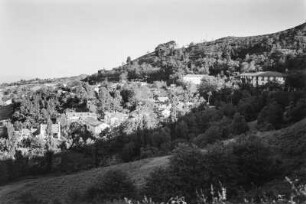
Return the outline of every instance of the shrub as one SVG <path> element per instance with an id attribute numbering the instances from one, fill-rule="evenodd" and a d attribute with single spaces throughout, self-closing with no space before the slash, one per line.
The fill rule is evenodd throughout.
<path id="1" fill-rule="evenodd" d="M 98 178 L 97 182 L 93 186 L 89 188 L 87 192 L 87 196 L 90 200 L 101 201 L 105 201 L 110 200 L 108 201 L 118 200 L 122 199 L 126 197 L 130 198 L 134 198 L 136 195 L 136 188 L 133 182 L 128 176 L 125 172 L 123 172 L 120 170 L 109 170 L 109 171 L 105 173 L 102 177 Z"/>
<path id="2" fill-rule="evenodd" d="M 4 184 L 9 180 L 9 176 L 7 166 L 5 162 L 0 162 L 0 185 Z"/>
<path id="3" fill-rule="evenodd" d="M 306 99 L 300 99 L 289 113 L 290 114 L 289 118 L 290 116 L 290 122 L 296 122 L 306 117 Z"/>

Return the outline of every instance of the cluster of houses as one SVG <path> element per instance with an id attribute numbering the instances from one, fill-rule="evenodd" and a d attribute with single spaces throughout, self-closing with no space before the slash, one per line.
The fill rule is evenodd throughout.
<path id="1" fill-rule="evenodd" d="M 128 118 L 128 114 L 117 112 L 105 112 L 104 119 L 99 120 L 96 113 L 88 112 L 75 112 L 71 111 L 66 113 L 65 116 L 68 125 L 73 122 L 77 122 L 81 124 L 86 126 L 87 130 L 93 134 L 94 136 L 98 136 L 101 132 L 118 126 Z M 53 124 L 49 128 L 47 124 L 40 124 L 39 128 L 29 128 L 31 129 L 24 128 L 13 133 L 14 134 L 19 136 L 18 139 L 21 140 L 24 138 L 27 138 L 34 135 L 40 138 L 47 138 L 49 135 L 48 131 L 51 131 L 51 135 L 53 139 L 62 140 L 62 127 L 60 122 L 55 123 L 57 124 Z M 2 119 L 0 122 L 0 137 L 7 137 L 7 129 L 6 127 L 7 123 L 7 119 Z"/>
<path id="2" fill-rule="evenodd" d="M 99 119 L 97 115 L 91 110 L 92 108 L 88 107 L 92 112 L 73 112 L 73 111 L 65 113 L 65 117 L 68 123 L 69 124 L 73 122 L 78 122 L 86 126 L 87 130 L 91 132 L 95 136 L 99 135 L 102 131 L 116 127 L 128 119 L 129 115 L 125 113 L 117 112 L 106 112 L 103 119 Z M 286 75 L 282 73 L 270 71 L 264 72 L 242 73 L 236 76 L 242 84 L 249 84 L 255 87 L 261 86 L 266 84 L 270 82 L 275 82 L 282 85 L 285 83 L 285 79 Z M 62 135 L 61 132 L 61 125 L 58 121 L 58 123 L 52 125 L 48 131 L 48 124 L 40 124 L 38 129 L 33 128 L 29 129 L 22 129 L 14 133 L 20 135 L 22 139 L 31 135 L 36 135 L 42 138 L 46 138 L 49 134 L 46 132 L 51 130 L 51 134 L 54 139 L 61 140 Z M 171 110 L 172 106 L 168 97 L 166 96 L 162 96 L 159 94 L 154 94 L 157 96 L 152 99 L 156 105 L 160 117 L 166 119 L 170 117 Z M 6 127 L 6 116 L 12 112 L 12 108 L 8 105 L 9 106 L 0 106 L 0 138 L 7 134 Z M 200 84 L 203 77 L 208 75 L 200 75 L 188 74 L 183 77 L 183 82 L 190 83 L 196 85 Z M 177 106 L 182 109 L 188 109 L 188 107 L 193 105 L 192 103 L 186 104 L 180 102 Z M 98 87 L 96 87 L 95 91 L 98 92 Z M 8 103 L 12 103 L 9 100 Z"/>
<path id="3" fill-rule="evenodd" d="M 81 124 L 86 126 L 87 130 L 93 134 L 94 136 L 98 136 L 101 132 L 118 126 L 119 125 L 128 118 L 128 115 L 123 113 L 117 112 L 105 112 L 104 117 L 104 119 L 100 120 L 99 121 L 98 116 L 96 113 L 88 112 L 75 112 L 71 111 L 66 113 L 65 116 L 68 123 L 69 125 L 73 122 L 77 122 Z M 60 123 L 56 123 L 58 124 L 52 124 L 52 137 L 56 139 L 61 139 L 61 127 Z M 40 127 L 39 136 L 42 137 L 46 137 L 47 135 L 46 136 L 47 125 L 45 124 L 41 124 Z"/>

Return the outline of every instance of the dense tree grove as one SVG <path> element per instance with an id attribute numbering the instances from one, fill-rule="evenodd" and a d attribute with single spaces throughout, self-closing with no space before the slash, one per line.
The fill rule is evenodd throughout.
<path id="1" fill-rule="evenodd" d="M 217 189 L 222 192 L 221 185 L 226 186 L 228 190 L 227 194 L 227 198 L 232 198 L 239 199 L 239 194 L 241 190 L 247 191 L 253 188 L 257 188 L 267 182 L 282 176 L 281 165 L 280 161 L 274 157 L 271 149 L 263 144 L 256 137 L 245 138 L 231 146 L 224 146 L 216 145 L 210 148 L 207 152 L 203 152 L 199 149 L 193 146 L 183 145 L 179 146 L 175 151 L 174 155 L 171 159 L 169 167 L 157 170 L 151 174 L 147 181 L 144 194 L 150 195 L 156 200 L 165 200 L 173 195 L 186 196 L 191 203 L 195 203 L 197 198 L 196 193 L 202 191 L 209 197 L 206 199 L 212 199 L 210 192 L 212 184 Z"/>

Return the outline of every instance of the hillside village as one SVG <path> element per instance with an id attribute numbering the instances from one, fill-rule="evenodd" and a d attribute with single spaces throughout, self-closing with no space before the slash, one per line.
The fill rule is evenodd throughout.
<path id="1" fill-rule="evenodd" d="M 118 126 L 130 117 L 128 113 L 114 112 L 103 112 L 103 118 L 98 116 L 94 110 L 96 110 L 96 106 L 94 101 L 87 101 L 87 107 L 89 111 L 85 112 L 68 111 L 62 114 L 69 126 L 73 122 L 77 122 L 85 125 L 89 132 L 96 136 L 106 129 L 110 130 Z M 256 72 L 254 73 L 244 73 L 236 75 L 232 85 L 238 87 L 238 83 L 251 85 L 255 87 L 265 85 L 270 82 L 276 83 L 284 87 L 285 79 L 285 74 L 277 72 Z M 157 112 L 162 121 L 166 121 L 170 116 L 172 105 L 170 102 L 170 98 L 164 94 L 161 94 L 159 90 L 152 88 L 153 98 L 144 99 L 155 104 Z M 47 132 L 48 124 L 41 123 L 37 129 L 37 127 L 23 128 L 20 130 L 14 132 L 14 134 L 19 135 L 24 139 L 31 137 L 35 135 L 44 138 L 48 136 Z M 183 82 L 192 86 L 197 86 L 201 84 L 202 79 L 210 76 L 206 75 L 189 74 L 182 77 Z M 60 122 L 51 125 L 51 133 L 54 138 L 60 140 L 61 138 L 61 124 Z M 196 107 L 193 101 L 186 101 L 185 100 L 177 102 L 176 106 L 180 109 L 190 110 L 191 108 Z M 2 114 L 1 123 L 2 135 L 4 135 L 5 130 L 5 125 L 10 117 L 10 114 Z M 8 99 L 7 101 L 3 102 L 2 109 L 10 109 L 13 99 Z M 101 85 L 102 84 L 98 84 L 91 87 L 98 95 Z M 113 83 L 111 87 L 115 90 L 117 86 L 123 86 L 125 83 Z M 141 86 L 149 87 L 150 85 L 144 82 L 135 82 Z M 176 88 L 176 84 L 170 84 L 169 90 Z M 67 92 L 57 88 L 58 93 L 64 94 Z M 206 101 L 203 97 L 201 102 Z M 56 119 L 59 120 L 60 117 Z"/>
<path id="2" fill-rule="evenodd" d="M 170 159 L 168 168 L 158 170 L 149 175 L 144 192 L 161 201 L 174 193 L 168 185 L 172 184 L 188 193 L 185 198 L 192 200 L 195 196 L 194 186 L 203 188 L 206 193 L 212 189 L 211 185 L 219 186 L 222 178 L 222 183 L 232 188 L 229 192 L 229 198 L 238 199 L 242 188 L 246 195 L 250 196 L 259 189 L 272 189 L 279 193 L 289 194 L 288 186 L 282 183 L 283 189 L 275 189 L 285 176 L 304 175 L 306 164 L 303 159 L 305 143 L 302 126 L 296 135 L 290 128 L 306 118 L 306 57 L 306 23 L 294 28 L 273 34 L 243 38 L 228 37 L 209 42 L 195 44 L 191 43 L 188 47 L 177 48 L 175 41 L 158 45 L 152 52 L 133 60 L 129 56 L 125 64 L 111 70 L 101 69 L 92 75 L 79 77 L 43 80 L 38 79 L 0 85 L 0 184 L 6 184 L 20 178 L 53 174 L 66 174 L 151 158 L 171 155 L 175 159 Z M 93 187 L 91 193 L 100 190 Z M 157 184 L 161 183 L 162 188 L 156 188 Z M 281 141 L 274 141 L 278 137 L 282 137 Z M 272 133 L 273 136 L 260 137 Z M 190 179 L 196 183 L 191 185 Z"/>

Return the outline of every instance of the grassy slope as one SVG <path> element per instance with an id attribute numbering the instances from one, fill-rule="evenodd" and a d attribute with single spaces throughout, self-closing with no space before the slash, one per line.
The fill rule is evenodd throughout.
<path id="1" fill-rule="evenodd" d="M 169 156 L 164 156 L 160 157 L 153 158 L 127 163 L 101 168 L 98 168 L 74 174 L 54 177 L 45 177 L 34 179 L 29 179 L 4 186 L 0 187 L 0 197 L 1 203 L 5 203 L 12 204 L 18 203 L 17 201 L 19 196 L 24 193 L 29 192 L 33 193 L 37 198 L 45 200 L 53 200 L 56 198 L 61 199 L 65 199 L 70 191 L 82 191 L 91 185 L 95 182 L 96 178 L 102 175 L 107 171 L 111 169 L 120 169 L 124 171 L 128 172 L 131 177 L 139 187 L 143 186 L 145 177 L 149 175 L 155 168 L 161 167 L 165 167 L 168 163 Z"/>
<path id="2" fill-rule="evenodd" d="M 132 178 L 139 187 L 143 186 L 145 177 L 149 175 L 156 167 L 164 167 L 168 164 L 170 156 L 165 156 L 163 157 L 159 157 L 141 160 L 133 162 L 116 165 L 108 167 L 94 169 L 74 174 L 54 177 L 45 177 L 34 179 L 29 179 L 0 187 L 0 197 L 1 203 L 17 203 L 16 199 L 23 193 L 27 192 L 31 192 L 38 198 L 46 200 L 51 200 L 56 198 L 65 199 L 70 191 L 83 191 L 94 182 L 97 177 L 104 174 L 108 169 L 120 169 L 129 173 Z M 302 161 L 299 156 L 305 156 L 306 136 L 306 119 L 302 120 L 303 121 L 298 122 L 287 128 L 274 131 L 258 132 L 255 134 L 265 141 L 282 149 L 291 153 L 292 149 L 301 151 L 295 152 L 298 155 L 290 155 L 286 158 L 292 162 Z"/>

